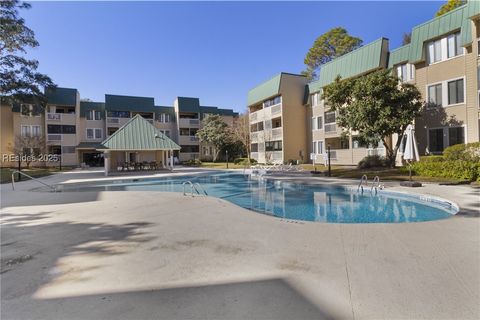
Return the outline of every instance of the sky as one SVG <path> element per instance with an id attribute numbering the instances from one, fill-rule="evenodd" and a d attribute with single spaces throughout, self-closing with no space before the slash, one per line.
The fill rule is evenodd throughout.
<path id="1" fill-rule="evenodd" d="M 383 1 L 369 2 L 356 1 L 285 2 L 32 2 L 31 10 L 22 10 L 20 14 L 35 34 L 41 46 L 29 50 L 29 56 L 39 60 L 41 72 L 48 74 L 58 86 L 79 89 L 82 98 L 88 98 L 94 101 L 104 101 L 104 94 L 113 94 L 154 97 L 156 105 L 172 105 L 176 96 L 199 97 L 202 105 L 230 108 L 241 112 L 246 109 L 247 94 L 250 89 L 281 72 L 300 73 L 304 68 L 303 59 L 316 38 L 333 27 L 342 26 L 352 35 L 359 37 L 366 43 L 385 37 L 390 40 L 390 49 L 400 47 L 403 33 L 432 18 L 442 2 Z"/>

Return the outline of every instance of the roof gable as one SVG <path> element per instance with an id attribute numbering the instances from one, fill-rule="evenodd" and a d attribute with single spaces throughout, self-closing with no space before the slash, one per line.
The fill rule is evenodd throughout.
<path id="1" fill-rule="evenodd" d="M 102 144 L 106 149 L 117 150 L 134 150 L 138 151 L 147 150 L 151 151 L 156 150 L 180 150 L 180 146 L 178 145 L 165 135 L 158 129 L 149 122 L 139 115 L 137 115 L 132 118 L 124 125 L 118 129 L 115 133 L 102 142 Z"/>

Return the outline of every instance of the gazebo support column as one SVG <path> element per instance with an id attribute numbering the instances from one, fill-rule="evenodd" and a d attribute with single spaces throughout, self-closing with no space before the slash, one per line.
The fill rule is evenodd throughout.
<path id="1" fill-rule="evenodd" d="M 105 151 L 104 154 L 104 175 L 107 176 L 108 176 L 110 164 L 110 153 L 107 151 Z"/>
<path id="2" fill-rule="evenodd" d="M 173 150 L 169 150 L 170 156 L 170 165 L 172 171 L 174 169 L 173 154 Z"/>

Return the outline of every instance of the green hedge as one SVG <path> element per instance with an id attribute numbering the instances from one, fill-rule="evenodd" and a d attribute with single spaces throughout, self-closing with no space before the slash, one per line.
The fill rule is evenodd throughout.
<path id="1" fill-rule="evenodd" d="M 258 162 L 256 160 L 251 158 L 249 163 L 248 158 L 237 158 L 234 160 L 234 164 L 243 165 L 254 165 Z"/>
<path id="2" fill-rule="evenodd" d="M 476 143 L 460 144 L 455 145 L 447 147 L 444 151 L 443 155 L 446 160 L 460 160 L 476 162 L 480 162 L 480 142 L 474 142 Z"/>
<path id="3" fill-rule="evenodd" d="M 472 181 L 480 181 L 480 162 L 476 162 L 460 160 L 445 160 L 447 159 L 440 160 L 437 158 L 425 157 L 419 162 L 412 164 L 412 171 L 417 175 L 431 177 L 438 177 L 458 179 Z M 408 166 L 404 168 L 408 171 Z M 424 159 L 429 158 L 431 159 Z"/>
<path id="4" fill-rule="evenodd" d="M 183 165 L 188 166 L 196 167 L 201 166 L 202 162 L 200 160 L 196 159 L 191 159 L 186 161 L 185 162 L 184 160 Z"/>

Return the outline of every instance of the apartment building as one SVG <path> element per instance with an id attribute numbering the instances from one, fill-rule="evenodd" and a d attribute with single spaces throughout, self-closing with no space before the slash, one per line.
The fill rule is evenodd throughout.
<path id="1" fill-rule="evenodd" d="M 211 106 L 201 106 L 198 98 L 184 97 L 177 97 L 174 102 L 174 111 L 178 118 L 176 125 L 176 132 L 178 132 L 178 143 L 181 147 L 181 151 L 179 156 L 180 161 L 184 161 L 192 159 L 212 160 L 214 151 L 212 146 L 200 143 L 198 138 L 196 136 L 197 131 L 201 128 L 202 120 L 209 115 L 220 115 L 225 123 L 232 127 L 239 115 L 230 109 L 223 109 Z"/>
<path id="2" fill-rule="evenodd" d="M 250 125 L 251 157 L 261 163 L 282 163 L 291 160 L 299 160 L 304 161 L 308 159 L 306 111 L 304 104 L 307 78 L 301 75 L 285 73 L 283 72 L 249 91 L 248 96 L 248 104 Z"/>
<path id="3" fill-rule="evenodd" d="M 223 109 L 216 107 L 202 107 L 198 98 L 190 98 L 178 97 L 175 101 L 173 106 L 156 106 L 153 98 L 105 94 L 105 102 L 81 101 L 78 89 L 64 88 L 46 89 L 47 104 L 45 108 L 41 108 L 38 104 L 33 102 L 11 105 L 4 104 L 2 100 L 1 111 L 1 138 L 2 166 L 13 166 L 17 164 L 2 156 L 12 154 L 16 137 L 35 136 L 44 138 L 45 144 L 42 153 L 60 155 L 61 164 L 65 166 L 104 166 L 104 153 L 99 150 L 102 142 L 137 115 L 141 116 L 152 124 L 170 139 L 183 145 L 186 149 L 175 152 L 174 156 L 183 161 L 191 158 L 210 159 L 212 154 L 210 146 L 201 146 L 194 134 L 201 125 L 201 120 L 208 114 L 220 114 L 227 124 L 232 125 L 238 115 L 230 109 Z M 123 161 L 135 162 L 139 161 L 137 152 L 126 152 Z M 58 166 L 60 162 L 43 161 L 31 163 L 35 166 Z M 193 102 L 197 108 L 188 109 L 186 102 Z M 185 134 L 185 129 L 189 130 L 188 135 Z M 39 150 L 31 150 L 33 154 Z M 186 126 L 186 119 L 190 120 Z"/>
<path id="4" fill-rule="evenodd" d="M 344 79 L 359 77 L 380 69 L 391 68 L 402 81 L 410 82 L 416 85 L 427 103 L 423 114 L 414 121 L 419 150 L 422 155 L 443 153 L 444 148 L 456 144 L 480 141 L 480 58 L 479 54 L 480 40 L 480 1 L 469 1 L 466 5 L 417 26 L 412 31 L 412 42 L 389 52 L 389 39 L 381 38 L 323 65 L 318 80 L 309 83 L 302 94 L 306 97 L 303 103 L 306 116 L 305 121 L 308 131 L 303 140 L 307 142 L 310 162 L 325 163 L 327 145 L 331 150 L 331 163 L 341 165 L 355 165 L 367 155 L 385 155 L 384 145 L 372 146 L 362 146 L 355 138 L 356 132 L 349 132 L 348 137 L 342 134 L 343 129 L 337 125 L 335 112 L 331 111 L 321 98 L 324 87 L 332 82 L 339 75 Z M 257 147 L 257 133 L 264 125 L 258 122 L 256 113 L 261 109 L 262 104 L 272 97 L 265 95 L 258 95 L 258 99 L 251 99 L 256 93 L 277 85 L 272 78 L 250 91 L 248 95 L 251 127 L 252 149 L 259 153 L 254 156 L 261 162 L 270 162 L 263 148 Z M 292 128 L 292 134 L 300 141 L 305 127 Z M 393 135 L 387 143 L 396 144 L 398 137 Z M 292 89 L 283 87 L 284 92 L 299 89 L 292 83 Z M 284 140 L 283 149 L 294 148 L 295 144 L 290 146 Z M 298 120 L 301 114 L 295 114 L 291 116 Z M 289 121 L 284 114 L 283 122 Z M 278 162 L 286 160 L 276 157 Z M 303 160 L 298 156 L 292 159 Z"/>

